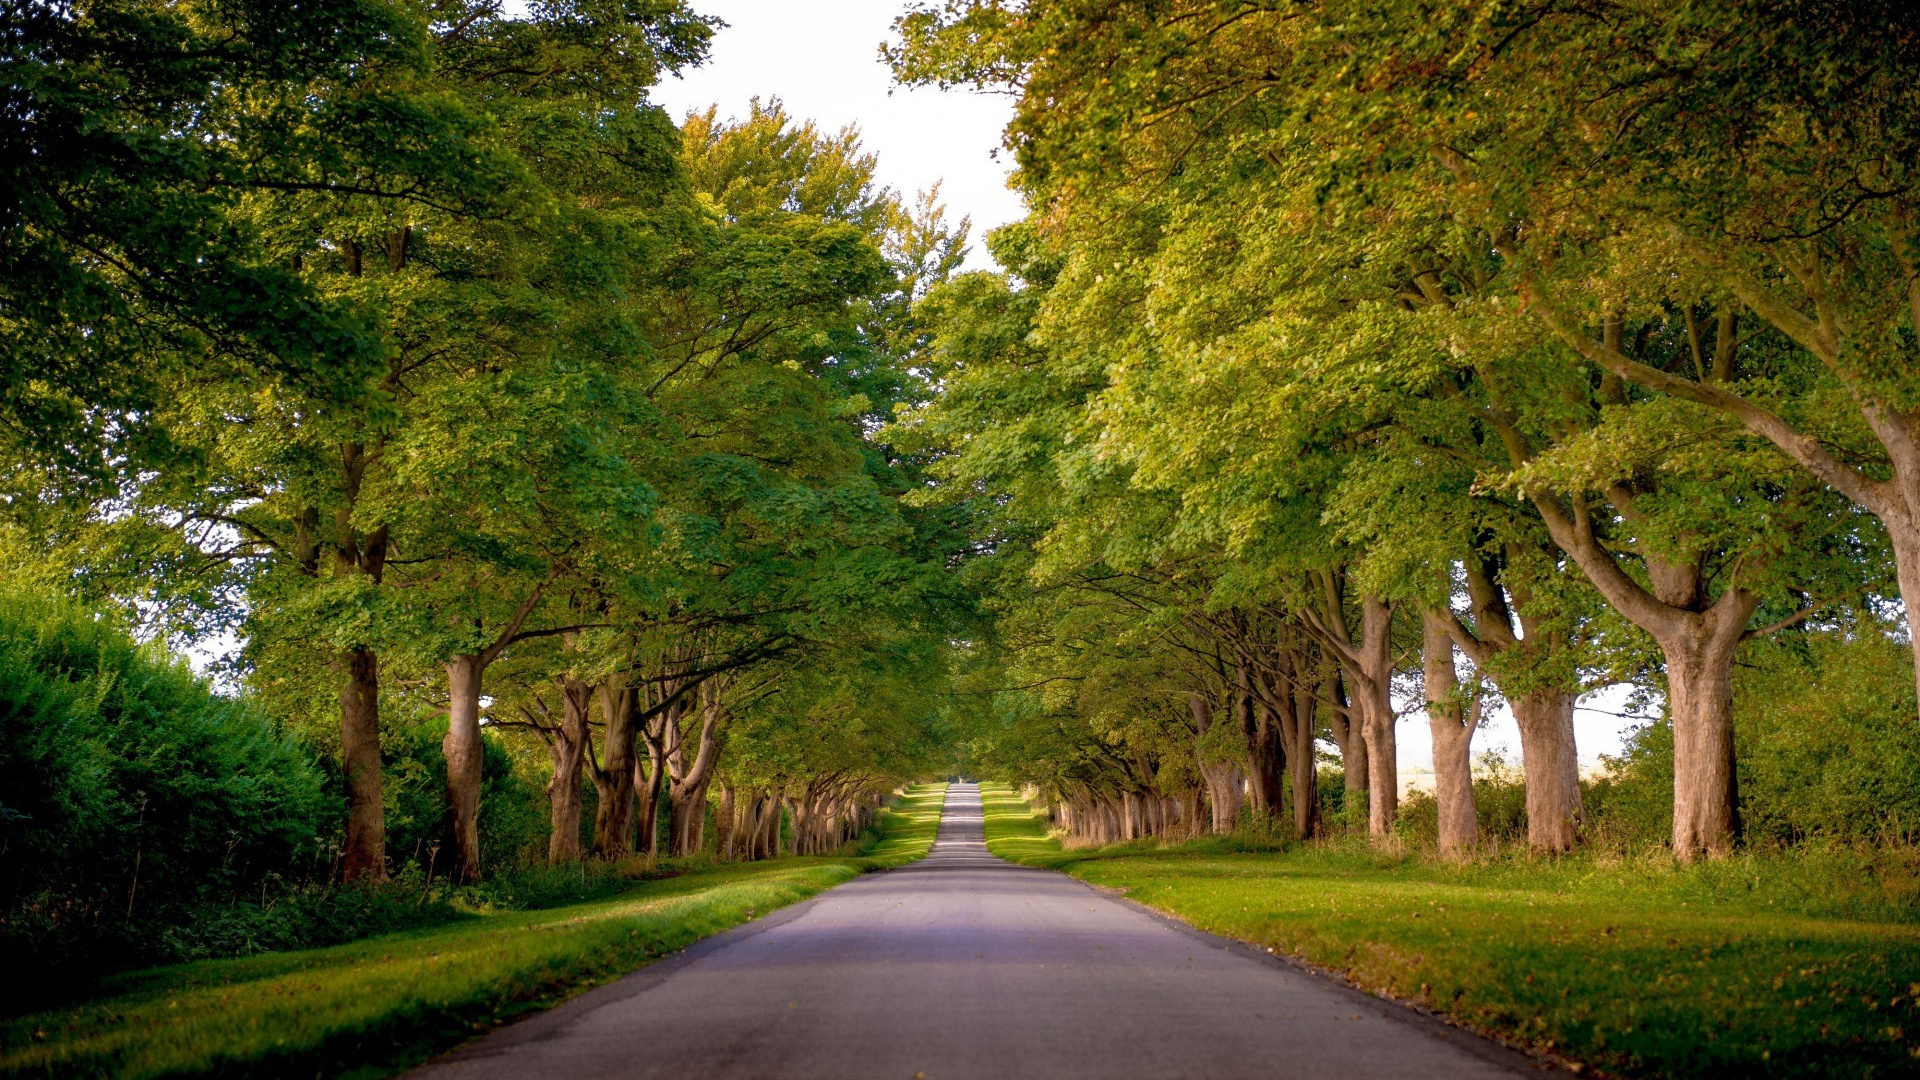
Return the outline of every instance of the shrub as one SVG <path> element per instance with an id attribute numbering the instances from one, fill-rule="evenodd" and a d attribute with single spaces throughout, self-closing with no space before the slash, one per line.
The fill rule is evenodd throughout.
<path id="1" fill-rule="evenodd" d="M 383 718 L 382 744 L 387 853 L 392 864 L 421 866 L 431 878 L 439 876 L 434 864 L 446 865 L 439 849 L 445 836 L 445 763 L 441 748 L 447 723 L 444 713 L 405 713 L 391 708 Z M 548 831 L 548 808 L 543 784 L 529 763 L 516 759 L 504 741 L 483 730 L 483 756 L 479 827 L 483 865 L 486 875 L 544 863 Z M 345 801 L 344 777 L 336 763 L 330 762 L 329 787 L 339 806 Z"/>
<path id="2" fill-rule="evenodd" d="M 1603 759 L 1603 773 L 1582 785 L 1588 823 L 1589 840 L 1616 847 L 1633 848 L 1663 844 L 1671 838 L 1673 787 L 1673 738 L 1670 724 L 1663 719 L 1644 725 L 1628 734 L 1621 756 Z"/>
<path id="3" fill-rule="evenodd" d="M 1781 844 L 1817 838 L 1847 842 L 1910 843 L 1920 840 L 1920 729 L 1916 722 L 1912 654 L 1905 644 L 1867 627 L 1864 632 L 1804 634 L 1747 646 L 1736 680 L 1736 739 L 1743 824 L 1750 842 Z"/>
<path id="4" fill-rule="evenodd" d="M 115 620 L 17 583 L 0 582 L 0 879 L 0 946 L 13 970 L 72 976 L 164 955 L 165 929 L 187 923 L 198 909 L 254 894 L 270 879 L 313 861 L 326 805 L 325 780 L 306 749 L 248 703 L 223 697 L 159 647 L 138 645 Z"/>

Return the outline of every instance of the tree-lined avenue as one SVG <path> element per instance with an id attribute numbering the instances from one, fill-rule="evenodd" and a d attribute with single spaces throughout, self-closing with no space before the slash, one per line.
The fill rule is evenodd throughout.
<path id="1" fill-rule="evenodd" d="M 1202 1076 L 1217 1080 L 1246 1076 L 1417 1078 L 1428 1080 L 1511 1076 L 1527 1062 L 1502 1048 L 1111 898 L 1063 875 L 1004 863 L 986 852 L 979 789 L 969 784 L 950 786 L 938 841 L 928 859 L 862 878 L 777 916 L 715 938 L 548 1014 L 507 1028 L 413 1074 L 416 1080 L 565 1077 L 923 1077 L 927 1080 L 997 1077 L 1101 1078 Z"/>

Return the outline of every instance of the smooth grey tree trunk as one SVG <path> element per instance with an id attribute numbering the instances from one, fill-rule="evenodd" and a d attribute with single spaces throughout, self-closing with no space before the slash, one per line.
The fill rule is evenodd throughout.
<path id="1" fill-rule="evenodd" d="M 447 875 L 456 882 L 469 883 L 479 879 L 481 864 L 478 818 L 484 757 L 479 721 L 483 657 L 462 654 L 445 665 L 449 694 L 449 726 L 442 745 L 446 768 L 445 790 Z"/>

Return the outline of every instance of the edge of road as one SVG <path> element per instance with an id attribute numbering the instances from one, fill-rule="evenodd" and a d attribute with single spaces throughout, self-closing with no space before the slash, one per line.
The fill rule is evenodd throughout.
<path id="1" fill-rule="evenodd" d="M 1057 873 L 1092 893 L 1121 903 L 1212 948 L 1322 981 L 1360 1007 L 1376 1009 L 1381 1017 L 1416 1028 L 1456 1046 L 1485 1061 L 1523 1075 L 1556 1072 L 1604 1077 L 1608 1075 L 1583 1064 L 1520 1045 L 1410 1000 L 1383 993 L 1351 980 L 1339 971 L 1318 965 L 1298 956 L 1206 931 L 1172 914 L 1132 898 L 1117 890 L 1095 885 L 1062 870 L 1020 864 L 993 853 L 989 847 L 988 853 L 1010 866 L 1042 873 Z"/>
<path id="2" fill-rule="evenodd" d="M 604 984 L 578 994 L 561 1003 L 492 1030 L 427 1061 L 403 1075 L 430 1076 L 443 1067 L 490 1056 L 497 1052 L 553 1037 L 581 1015 L 650 990 L 685 966 L 716 950 L 753 937 L 799 918 L 834 890 L 829 889 L 813 896 L 707 937 Z M 860 875 L 855 881 L 898 868 L 889 868 Z"/>
<path id="3" fill-rule="evenodd" d="M 1411 1027 L 1516 1075 L 1534 1075 L 1544 1072 L 1587 1073 L 1584 1066 L 1514 1045 L 1410 1001 L 1372 991 L 1327 968 L 1238 939 L 1214 934 L 1113 890 L 1097 886 L 1062 871 L 1024 865 L 987 853 L 1013 869 L 1059 875 L 1100 898 L 1117 902 L 1208 947 L 1318 981 L 1360 1009 L 1372 1009 L 1384 1019 Z M 516 1047 L 556 1037 L 578 1017 L 604 1006 L 647 992 L 683 968 L 709 954 L 799 919 L 835 890 L 831 889 L 708 937 L 602 985 L 587 990 L 558 1005 L 489 1032 L 417 1066 L 408 1076 L 430 1077 L 461 1062 L 486 1058 Z M 919 860 L 861 875 L 857 880 L 914 866 Z"/>
<path id="4" fill-rule="evenodd" d="M 1318 980 L 1355 1003 L 1357 1007 L 1374 1009 L 1382 1017 L 1428 1033 L 1487 1062 L 1519 1073 L 1562 1072 L 1600 1076 L 1607 1076 L 1575 1062 L 1534 1051 L 1472 1027 L 1412 1001 L 1377 992 L 1352 981 L 1337 971 L 1317 965 L 1289 953 L 1281 953 L 1241 940 L 1208 932 L 1168 913 L 1111 890 L 1084 881 L 1062 871 L 1025 867 L 1047 873 L 1058 873 L 1090 891 L 1123 904 L 1215 949 Z"/>
<path id="5" fill-rule="evenodd" d="M 698 940 L 678 951 L 659 958 L 614 979 L 581 992 L 552 1007 L 534 1012 L 474 1037 L 399 1074 L 406 1077 L 429 1077 L 464 1061 L 482 1059 L 511 1048 L 555 1037 L 578 1017 L 599 1008 L 651 990 L 679 970 L 710 953 L 754 937 L 800 918 L 841 885 Z M 927 858 L 923 855 L 902 865 L 868 870 L 845 884 L 910 867 Z M 944 798 L 942 820 L 935 825 L 935 843 L 944 817 Z"/>

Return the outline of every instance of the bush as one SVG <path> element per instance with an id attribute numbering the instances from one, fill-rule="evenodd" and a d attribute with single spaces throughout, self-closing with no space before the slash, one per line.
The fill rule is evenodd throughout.
<path id="1" fill-rule="evenodd" d="M 1520 763 L 1510 760 L 1496 749 L 1488 749 L 1476 757 L 1473 770 L 1475 806 L 1482 836 L 1499 844 L 1515 843 L 1525 844 L 1527 836 L 1526 794 L 1524 772 Z"/>
<path id="2" fill-rule="evenodd" d="M 166 955 L 165 935 L 207 906 L 257 894 L 276 877 L 314 861 L 327 804 L 325 779 L 306 749 L 247 703 L 218 696 L 182 662 L 156 647 L 139 645 L 112 619 L 16 583 L 0 582 L 0 948 L 11 971 L 69 977 Z"/>
<path id="3" fill-rule="evenodd" d="M 1527 828 L 1524 775 L 1518 764 L 1510 761 L 1498 751 L 1489 749 L 1480 754 L 1473 764 L 1473 792 L 1480 839 L 1498 845 L 1526 842 Z M 1399 805 L 1395 823 L 1395 834 L 1411 846 L 1433 848 L 1438 844 L 1438 806 L 1434 791 L 1406 791 Z"/>
<path id="4" fill-rule="evenodd" d="M 1600 776 L 1582 784 L 1589 840 L 1624 849 L 1666 844 L 1671 836 L 1673 790 L 1673 741 L 1671 725 L 1663 719 L 1643 726 L 1629 734 L 1620 757 L 1603 759 L 1604 769 Z"/>
<path id="5" fill-rule="evenodd" d="M 1907 646 L 1867 627 L 1865 633 L 1795 635 L 1778 642 L 1757 642 L 1747 648 L 1736 682 L 1736 740 L 1743 825 L 1751 842 L 1785 844 L 1816 838 L 1853 843 L 1913 843 L 1920 840 L 1920 725 L 1916 725 L 1912 654 Z"/>
<path id="6" fill-rule="evenodd" d="M 113 971 L 150 965 L 319 946 L 456 918 L 476 909 L 544 907 L 604 897 L 627 887 L 645 867 L 594 863 L 552 870 L 544 866 L 548 807 L 536 762 L 519 760 L 507 741 L 485 734 L 481 822 L 487 881 L 459 889 L 437 879 L 432 862 L 444 829 L 444 715 L 389 709 L 383 734 L 391 882 L 343 888 L 334 885 L 345 785 L 337 761 L 266 715 L 251 699 L 222 697 L 159 646 L 140 646 L 117 620 L 38 589 L 0 578 L 0 968 L 18 976 L 0 986 L 0 1011 L 70 993 Z"/>

